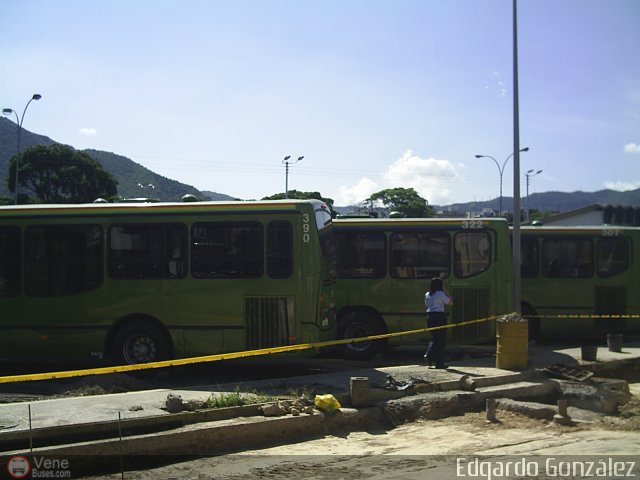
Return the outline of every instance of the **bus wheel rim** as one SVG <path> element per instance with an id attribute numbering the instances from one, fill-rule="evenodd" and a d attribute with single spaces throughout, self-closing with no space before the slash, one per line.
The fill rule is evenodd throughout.
<path id="1" fill-rule="evenodd" d="M 146 335 L 136 335 L 128 338 L 123 347 L 123 355 L 126 362 L 132 364 L 148 362 L 153 361 L 156 357 L 156 345 L 152 338 Z"/>
<path id="2" fill-rule="evenodd" d="M 345 338 L 356 338 L 369 336 L 373 334 L 371 330 L 366 324 L 362 323 L 353 323 L 345 330 Z M 347 344 L 350 349 L 357 351 L 364 351 L 368 349 L 371 343 L 370 339 L 365 341 L 353 342 Z"/>

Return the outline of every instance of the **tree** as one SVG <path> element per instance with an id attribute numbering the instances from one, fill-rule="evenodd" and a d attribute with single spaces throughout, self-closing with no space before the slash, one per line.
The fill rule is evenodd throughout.
<path id="1" fill-rule="evenodd" d="M 379 202 L 386 208 L 392 211 L 398 212 L 405 217 L 412 218 L 429 218 L 435 216 L 433 208 L 429 206 L 427 200 L 419 196 L 417 192 L 412 188 L 392 188 L 377 192 L 371 195 L 365 202 L 372 204 Z"/>
<path id="2" fill-rule="evenodd" d="M 14 193 L 16 189 L 15 180 L 16 161 L 19 161 L 19 180 L 20 190 L 25 190 L 35 197 L 30 200 L 44 203 L 84 203 L 91 202 L 99 197 L 109 198 L 117 195 L 117 182 L 110 173 L 103 169 L 100 163 L 91 158 L 87 153 L 77 151 L 71 147 L 59 144 L 47 146 L 39 145 L 28 148 L 11 158 L 7 180 L 10 191 Z"/>
<path id="3" fill-rule="evenodd" d="M 336 217 L 336 213 L 333 209 L 334 200 L 330 198 L 323 198 L 319 192 L 303 192 L 295 190 L 288 190 L 288 198 L 291 199 L 298 199 L 302 200 L 315 199 L 320 200 L 327 204 L 330 210 L 332 217 Z M 262 200 L 277 200 L 286 199 L 287 197 L 284 193 L 278 193 L 276 194 L 262 198 Z"/>

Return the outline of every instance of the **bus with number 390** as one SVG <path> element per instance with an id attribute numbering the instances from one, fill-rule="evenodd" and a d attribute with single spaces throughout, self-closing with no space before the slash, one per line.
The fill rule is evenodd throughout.
<path id="1" fill-rule="evenodd" d="M 286 201 L 57 205 L 0 206 L 0 357 L 61 359 L 95 357 L 119 364 L 136 364 L 164 359 L 274 347 L 335 339 L 336 331 L 334 296 L 335 266 L 331 213 L 322 201 Z"/>

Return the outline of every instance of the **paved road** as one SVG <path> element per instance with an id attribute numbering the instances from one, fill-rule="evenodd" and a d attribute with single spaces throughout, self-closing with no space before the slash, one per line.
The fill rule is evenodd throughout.
<path id="1" fill-rule="evenodd" d="M 268 379 L 299 376 L 306 376 L 367 368 L 420 363 L 422 359 L 422 349 L 411 348 L 391 349 L 387 354 L 368 361 L 351 361 L 329 356 L 314 358 L 295 358 L 287 357 L 273 358 L 245 359 L 194 365 L 167 369 L 160 369 L 148 378 L 134 376 L 126 374 L 111 374 L 107 375 L 10 384 L 0 384 L 0 403 L 29 401 L 69 395 L 113 393 L 154 389 L 184 389 L 200 385 L 218 385 L 235 382 L 247 382 Z M 73 363 L 31 363 L 0 361 L 0 376 L 54 371 L 73 370 L 103 366 L 96 363 L 77 362 Z"/>

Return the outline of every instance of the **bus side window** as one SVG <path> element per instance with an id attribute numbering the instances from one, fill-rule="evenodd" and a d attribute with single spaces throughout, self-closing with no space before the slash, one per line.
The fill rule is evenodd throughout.
<path id="1" fill-rule="evenodd" d="M 21 238 L 20 230 L 16 227 L 0 227 L 0 297 L 18 296 L 21 289 Z"/>
<path id="2" fill-rule="evenodd" d="M 539 274 L 539 253 L 538 242 L 536 238 L 523 238 L 521 242 L 521 276 L 527 278 L 536 278 Z"/>
<path id="3" fill-rule="evenodd" d="M 263 275 L 264 252 L 264 230 L 262 224 L 257 222 L 201 222 L 193 225 L 192 229 L 191 270 L 194 278 L 259 278 Z"/>
<path id="4" fill-rule="evenodd" d="M 274 221 L 269 223 L 267 231 L 267 272 L 270 278 L 286 278 L 290 277 L 293 271 L 293 229 L 291 223 L 287 221 Z"/>
<path id="5" fill-rule="evenodd" d="M 451 253 L 450 239 L 448 233 L 423 231 L 414 232 L 394 232 L 390 239 L 390 264 L 389 268 L 391 276 L 395 278 L 427 278 L 450 273 Z"/>
<path id="6" fill-rule="evenodd" d="M 55 296 L 76 294 L 98 288 L 102 281 L 102 228 L 96 225 L 45 225 L 28 227 L 25 236 L 25 290 L 29 296 Z"/>
<path id="7" fill-rule="evenodd" d="M 183 278 L 186 273 L 187 227 L 183 225 L 171 225 L 168 229 L 166 252 L 168 260 L 168 274 L 170 278 Z"/>
<path id="8" fill-rule="evenodd" d="M 488 232 L 465 232 L 463 233 L 457 233 L 454 238 L 454 272 L 457 278 L 465 278 L 473 276 L 487 270 L 491 264 L 491 240 Z"/>
<path id="9" fill-rule="evenodd" d="M 187 230 L 185 225 L 177 223 L 175 224 L 122 224 L 110 226 L 109 235 L 109 274 L 112 279 L 123 279 L 182 278 L 186 271 Z"/>
<path id="10" fill-rule="evenodd" d="M 594 272 L 593 255 L 593 244 L 590 239 L 586 238 L 573 237 L 564 237 L 562 238 L 544 238 L 542 248 L 543 276 L 553 278 L 588 278 L 592 276 Z"/>
<path id="11" fill-rule="evenodd" d="M 627 239 L 620 237 L 607 237 L 598 239 L 596 247 L 597 272 L 600 277 L 608 277 L 616 275 L 623 272 L 628 268 L 629 262 L 629 248 Z"/>
<path id="12" fill-rule="evenodd" d="M 383 278 L 386 273 L 386 235 L 382 232 L 338 232 L 336 235 L 336 242 L 339 247 L 337 250 L 337 270 L 338 278 Z"/>

